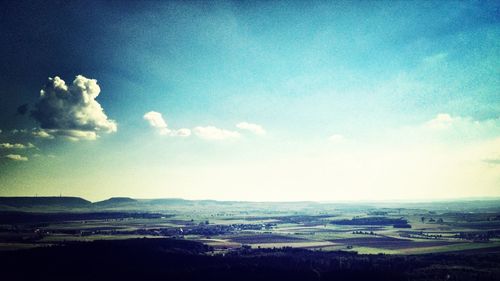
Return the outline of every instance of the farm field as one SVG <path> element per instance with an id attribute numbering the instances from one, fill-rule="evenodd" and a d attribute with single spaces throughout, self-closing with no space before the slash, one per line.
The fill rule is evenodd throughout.
<path id="1" fill-rule="evenodd" d="M 480 249 L 484 251 L 500 246 L 500 203 L 478 201 L 468 202 L 458 205 L 448 202 L 437 202 L 432 204 L 374 203 L 360 205 L 343 203 L 319 203 L 313 202 L 281 203 L 194 201 L 174 202 L 168 198 L 163 201 L 134 200 L 129 198 L 123 202 L 117 199 L 111 200 L 117 204 L 74 209 L 51 206 L 0 206 L 0 250 L 4 251 L 64 244 L 76 241 L 117 240 L 140 238 L 173 238 L 197 241 L 213 248 L 214 252 L 227 252 L 242 248 L 302 248 L 326 252 L 339 250 L 364 254 L 423 254 L 437 252 L 453 252 Z"/>
<path id="2" fill-rule="evenodd" d="M 277 272 L 288 280 L 341 280 L 350 276 L 348 280 L 365 280 L 368 276 L 377 280 L 440 280 L 448 275 L 459 280 L 498 280 L 500 276 L 496 260 L 500 255 L 500 201 L 479 201 L 419 203 L 366 203 L 276 202 L 272 203 L 246 202 L 195 201 L 171 199 L 156 200 L 112 199 L 113 204 L 92 203 L 84 207 L 61 206 L 65 198 L 53 199 L 59 204 L 48 204 L 42 199 L 29 199 L 29 205 L 5 197 L 0 199 L 0 261 L 11 266 L 3 274 L 14 280 L 32 279 L 34 273 L 21 271 L 22 264 L 38 265 L 39 270 L 50 270 L 57 280 L 66 280 L 76 272 L 87 272 L 87 267 L 98 268 L 101 273 L 110 268 L 121 268 L 115 272 L 124 280 L 139 280 L 144 278 L 143 272 L 149 272 L 152 281 L 169 277 L 173 280 L 206 280 L 207 269 L 213 268 L 213 277 L 223 280 L 235 280 L 244 277 L 248 280 L 269 280 Z M 95 279 L 90 271 L 86 279 Z M 140 275 L 133 268 L 142 268 Z"/>

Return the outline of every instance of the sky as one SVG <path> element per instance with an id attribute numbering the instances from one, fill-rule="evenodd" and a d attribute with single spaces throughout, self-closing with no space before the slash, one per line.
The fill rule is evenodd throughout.
<path id="1" fill-rule="evenodd" d="M 159 1 L 1 1 L 0 11 L 0 196 L 80 196 L 94 201 L 116 196 L 140 198 L 170 198 L 267 201 L 434 200 L 456 198 L 500 197 L 500 5 L 498 1 Z"/>

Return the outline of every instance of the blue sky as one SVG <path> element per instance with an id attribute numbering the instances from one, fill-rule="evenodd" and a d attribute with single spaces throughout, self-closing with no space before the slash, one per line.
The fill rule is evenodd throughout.
<path id="1" fill-rule="evenodd" d="M 83 196 L 95 200 L 113 196 L 202 198 L 252 200 L 339 200 L 426 199 L 500 195 L 500 66 L 500 44 L 499 6 L 497 1 L 440 1 L 280 2 L 128 2 L 59 2 L 12 1 L 3 4 L 1 11 L 0 118 L 0 195 L 61 194 Z M 91 109 L 71 102 L 55 107 L 51 100 L 41 102 L 40 91 L 58 88 L 47 78 L 58 76 L 70 87 L 78 74 L 82 83 L 96 79 L 101 93 L 94 99 L 103 110 Z M 29 110 L 20 114 L 18 107 L 25 104 Z"/>

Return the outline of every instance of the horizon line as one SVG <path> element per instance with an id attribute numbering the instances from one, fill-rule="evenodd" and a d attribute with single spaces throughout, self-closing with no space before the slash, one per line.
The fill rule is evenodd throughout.
<path id="1" fill-rule="evenodd" d="M 449 202 L 474 201 L 491 201 L 500 200 L 500 196 L 480 196 L 458 197 L 436 198 L 432 198 L 424 199 L 426 198 L 410 199 L 361 199 L 357 200 L 353 199 L 324 200 L 286 200 L 280 201 L 272 200 L 268 201 L 248 200 L 236 200 L 232 199 L 228 200 L 214 199 L 191 199 L 179 197 L 153 197 L 146 198 L 142 197 L 116 196 L 108 197 L 105 199 L 93 201 L 81 196 L 64 195 L 60 194 L 61 195 L 41 195 L 43 196 L 36 195 L 32 196 L 26 195 L 0 195 L 0 198 L 13 198 L 17 197 L 30 198 L 80 198 L 92 203 L 96 203 L 115 198 L 124 198 L 136 200 L 152 200 L 173 199 L 189 201 L 206 201 L 229 202 L 260 203 L 317 203 L 321 204 L 344 203 L 352 204 L 357 203 L 426 203 Z"/>

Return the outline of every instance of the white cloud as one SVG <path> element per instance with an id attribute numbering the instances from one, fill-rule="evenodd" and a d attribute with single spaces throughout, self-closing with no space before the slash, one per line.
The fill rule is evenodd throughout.
<path id="1" fill-rule="evenodd" d="M 20 149 L 35 148 L 35 146 L 31 143 L 24 144 L 18 143 L 12 143 L 14 144 L 8 143 L 0 143 L 0 148 L 9 149 Z"/>
<path id="2" fill-rule="evenodd" d="M 189 129 L 184 128 L 177 130 L 173 130 L 169 129 L 167 123 L 160 112 L 151 111 L 146 113 L 143 117 L 149 124 L 152 127 L 156 130 L 158 134 L 168 136 L 187 137 L 191 135 L 191 130 Z"/>
<path id="3" fill-rule="evenodd" d="M 199 126 L 199 127 L 194 128 L 194 133 L 199 137 L 203 139 L 210 140 L 219 140 L 232 139 L 239 138 L 240 134 L 239 133 L 235 131 L 231 131 L 223 129 L 218 128 L 213 126 L 209 126 L 203 127 Z"/>
<path id="4" fill-rule="evenodd" d="M 153 111 L 151 111 L 147 113 L 142 117 L 148 122 L 151 127 L 155 128 L 157 132 L 161 135 L 168 135 L 171 131 L 167 128 L 167 124 L 165 120 L 163 118 L 161 113 Z"/>
<path id="5" fill-rule="evenodd" d="M 335 143 L 339 143 L 344 141 L 345 139 L 345 137 L 343 135 L 339 134 L 333 134 L 335 135 L 331 135 L 328 139 L 332 142 Z"/>
<path id="6" fill-rule="evenodd" d="M 53 133 L 66 138 L 69 140 L 73 141 L 86 140 L 96 140 L 98 136 L 96 132 L 92 131 L 71 130 L 65 130 L 63 131 L 56 131 L 51 133 Z"/>
<path id="7" fill-rule="evenodd" d="M 168 128 L 167 122 L 163 119 L 163 115 L 160 113 L 155 111 L 151 111 L 143 115 L 144 120 L 148 121 L 149 125 L 155 129 L 158 133 L 159 134 L 163 136 L 180 137 L 188 137 L 192 134 L 190 129 L 185 129 L 185 128 L 177 130 L 172 130 Z"/>
<path id="8" fill-rule="evenodd" d="M 184 129 L 174 130 L 169 134 L 172 136 L 187 137 L 191 135 L 191 131 L 192 130 L 188 129 L 182 128 Z"/>
<path id="9" fill-rule="evenodd" d="M 55 135 L 63 136 L 73 140 L 95 140 L 99 132 L 112 133 L 117 131 L 117 125 L 115 121 L 108 118 L 100 104 L 95 100 L 100 92 L 100 88 L 95 79 L 89 79 L 83 76 L 78 75 L 70 86 L 67 86 L 63 80 L 59 77 L 49 78 L 49 82 L 46 85 L 40 92 L 40 97 L 31 116 L 40 123 L 41 130 L 34 133 L 37 137 L 48 138 Z"/>
<path id="10" fill-rule="evenodd" d="M 36 137 L 46 139 L 53 139 L 54 137 L 54 136 L 48 133 L 47 130 L 39 129 L 36 130 L 31 133 Z"/>
<path id="11" fill-rule="evenodd" d="M 451 125 L 459 119 L 459 117 L 454 118 L 450 115 L 445 113 L 440 113 L 433 119 L 429 121 L 424 126 L 430 129 L 440 130 L 449 128 Z"/>
<path id="12" fill-rule="evenodd" d="M 495 138 L 500 136 L 500 118 L 496 118 L 479 120 L 466 116 L 451 116 L 450 114 L 440 113 L 434 118 L 424 123 L 418 128 L 413 128 L 414 134 L 419 134 L 426 137 L 437 138 L 445 140 L 449 143 L 456 142 L 469 142 Z"/>
<path id="13" fill-rule="evenodd" d="M 71 141 L 88 140 L 95 140 L 100 136 L 94 131 L 71 130 L 42 129 L 37 129 L 31 133 L 36 137 L 46 139 L 53 139 L 57 136 L 62 137 L 66 139 Z"/>
<path id="14" fill-rule="evenodd" d="M 29 158 L 16 154 L 9 154 L 4 157 L 7 158 L 11 160 L 18 161 L 27 161 L 28 159 Z"/>
<path id="15" fill-rule="evenodd" d="M 236 127 L 243 130 L 247 130 L 257 135 L 262 135 L 266 134 L 266 132 L 261 125 L 245 122 L 241 122 L 237 124 Z"/>

